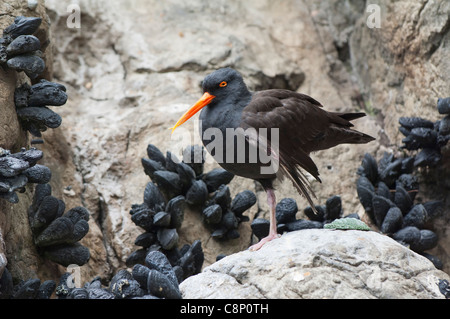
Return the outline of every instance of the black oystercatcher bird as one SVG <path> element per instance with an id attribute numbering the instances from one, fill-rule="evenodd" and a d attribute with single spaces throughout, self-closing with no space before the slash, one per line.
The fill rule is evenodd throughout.
<path id="1" fill-rule="evenodd" d="M 300 169 L 305 170 L 320 182 L 318 169 L 308 154 L 315 151 L 327 149 L 343 143 L 359 144 L 373 141 L 373 137 L 352 129 L 353 124 L 349 121 L 365 116 L 365 113 L 347 113 L 329 112 L 323 109 L 321 104 L 310 96 L 284 89 L 273 89 L 254 92 L 249 91 L 240 73 L 231 68 L 222 68 L 206 76 L 202 84 L 204 94 L 197 103 L 188 110 L 178 121 L 171 132 L 201 110 L 200 119 L 200 133 L 204 145 L 219 164 L 225 169 L 237 175 L 259 181 L 266 191 L 270 212 L 270 234 L 255 245 L 251 246 L 249 250 L 258 250 L 267 242 L 278 237 L 276 225 L 275 212 L 276 202 L 273 185 L 275 178 L 288 177 L 301 195 L 305 196 L 313 209 L 315 207 L 310 195 L 314 195 L 305 176 Z M 243 138 L 244 144 L 239 144 L 239 138 Z M 215 147 L 207 147 L 209 143 L 214 143 Z"/>

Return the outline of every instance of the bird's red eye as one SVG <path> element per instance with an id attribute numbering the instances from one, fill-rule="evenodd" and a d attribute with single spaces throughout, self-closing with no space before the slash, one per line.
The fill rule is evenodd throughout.
<path id="1" fill-rule="evenodd" d="M 224 87 L 227 86 L 227 82 L 226 81 L 222 81 L 219 85 L 220 87 Z"/>

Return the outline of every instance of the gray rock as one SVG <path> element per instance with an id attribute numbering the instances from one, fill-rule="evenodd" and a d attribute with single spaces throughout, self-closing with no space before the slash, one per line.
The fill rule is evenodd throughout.
<path id="1" fill-rule="evenodd" d="M 444 298 L 438 287 L 439 279 L 450 278 L 447 274 L 435 268 L 428 259 L 399 244 L 387 236 L 372 231 L 309 229 L 284 234 L 281 238 L 271 241 L 256 252 L 245 251 L 228 256 L 206 268 L 199 274 L 188 278 L 179 285 L 183 298 L 255 298 L 259 299 L 266 298 L 362 298 L 366 299 L 379 298 Z"/>

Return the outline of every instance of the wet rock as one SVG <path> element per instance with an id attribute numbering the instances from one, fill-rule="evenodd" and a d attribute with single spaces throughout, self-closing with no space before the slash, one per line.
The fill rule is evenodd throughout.
<path id="1" fill-rule="evenodd" d="M 37 30 L 41 23 L 42 19 L 38 17 L 29 17 L 19 16 L 14 19 L 14 23 L 3 30 L 3 36 L 8 36 L 14 39 L 21 35 L 31 35 Z"/>
<path id="2" fill-rule="evenodd" d="M 26 54 L 13 57 L 7 61 L 7 66 L 10 68 L 15 70 L 19 72 L 24 71 L 29 78 L 34 79 L 40 75 L 44 71 L 45 67 L 45 63 L 43 59 L 37 55 L 31 54 Z"/>
<path id="3" fill-rule="evenodd" d="M 10 57 L 18 55 L 32 52 L 40 49 L 42 47 L 38 38 L 32 35 L 20 35 L 10 43 L 6 49 L 6 52 Z"/>

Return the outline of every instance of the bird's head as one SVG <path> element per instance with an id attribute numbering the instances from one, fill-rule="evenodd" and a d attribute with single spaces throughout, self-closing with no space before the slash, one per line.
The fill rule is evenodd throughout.
<path id="1" fill-rule="evenodd" d="M 204 107 L 214 102 L 224 100 L 235 95 L 243 89 L 247 90 L 242 77 L 237 71 L 231 68 L 221 68 L 206 76 L 202 83 L 203 95 L 177 122 L 174 127 L 171 128 L 172 132 Z"/>

